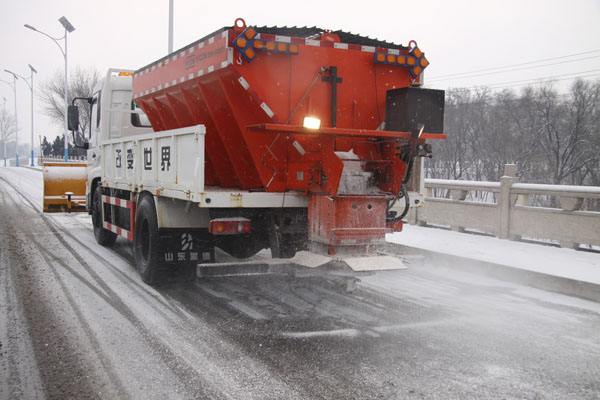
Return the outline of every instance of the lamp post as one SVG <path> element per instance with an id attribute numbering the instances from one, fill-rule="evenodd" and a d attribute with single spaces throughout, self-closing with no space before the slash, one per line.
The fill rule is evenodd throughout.
<path id="1" fill-rule="evenodd" d="M 18 141 L 18 122 L 17 105 L 16 86 L 16 82 L 18 79 L 17 75 L 10 71 L 6 69 L 4 71 L 12 75 L 13 77 L 13 82 L 12 82 L 14 98 L 14 103 L 15 125 L 15 151 L 16 155 L 15 166 L 19 167 Z"/>
<path id="2" fill-rule="evenodd" d="M 173 24 L 174 4 L 174 0 L 169 0 L 169 11 L 168 42 L 168 54 L 171 54 L 173 51 Z"/>
<path id="3" fill-rule="evenodd" d="M 3 137 L 3 149 L 4 167 L 8 166 L 7 165 L 6 156 L 6 145 L 7 133 L 9 132 L 5 132 L 6 136 Z M 7 101 L 6 97 L 3 96 L 3 118 L 6 118 L 6 101 Z M 5 82 L 6 84 L 6 81 L 2 81 Z"/>
<path id="4" fill-rule="evenodd" d="M 64 37 L 56 38 L 49 35 L 28 24 L 23 25 L 25 27 L 41 34 L 49 38 L 56 44 L 63 55 L 64 59 L 64 98 L 65 102 L 64 119 L 64 161 L 68 161 L 68 120 L 67 113 L 69 101 L 68 100 L 68 74 L 67 41 L 68 34 L 74 31 L 75 29 L 71 23 L 63 16 L 58 20 L 64 28 Z M 64 40 L 64 48 L 59 44 L 59 40 Z"/>
<path id="5" fill-rule="evenodd" d="M 33 74 L 38 72 L 31 64 L 28 64 L 30 71 L 30 76 L 29 80 L 21 75 L 8 70 L 6 71 L 20 78 L 27 84 L 30 89 L 31 105 L 31 131 L 30 166 L 34 167 L 34 109 L 33 105 L 34 101 L 34 91 Z"/>

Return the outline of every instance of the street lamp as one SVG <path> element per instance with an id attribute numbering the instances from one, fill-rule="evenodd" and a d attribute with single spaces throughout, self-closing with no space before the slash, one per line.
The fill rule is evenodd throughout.
<path id="1" fill-rule="evenodd" d="M 75 29 L 71 23 L 63 16 L 58 20 L 64 28 L 64 36 L 59 38 L 55 38 L 40 30 L 28 24 L 23 26 L 45 36 L 52 40 L 58 47 L 63 55 L 65 64 L 64 69 L 64 97 L 65 101 L 64 120 L 64 160 L 68 162 L 68 120 L 67 113 L 69 101 L 68 100 L 68 79 L 67 38 L 68 34 L 74 31 Z M 64 50 L 58 41 L 64 39 Z"/>
<path id="2" fill-rule="evenodd" d="M 15 125 L 15 146 L 16 158 L 15 163 L 16 167 L 19 167 L 18 141 L 18 122 L 17 105 L 16 86 L 16 82 L 18 79 L 17 75 L 10 71 L 6 69 L 4 71 L 12 75 L 13 76 L 13 80 L 12 87 L 13 85 L 14 103 Z"/>
<path id="3" fill-rule="evenodd" d="M 21 78 L 28 86 L 30 88 L 31 106 L 31 151 L 30 166 L 34 167 L 34 109 L 33 105 L 34 93 L 33 74 L 38 72 L 31 64 L 28 64 L 30 71 L 30 76 L 29 80 L 21 75 L 8 70 L 4 70 Z"/>
<path id="4" fill-rule="evenodd" d="M 4 167 L 8 166 L 7 165 L 6 156 L 6 141 L 8 132 L 5 132 L 5 136 L 3 138 L 3 149 Z M 3 102 L 3 118 L 6 118 L 6 101 L 7 101 L 6 97 L 2 96 Z M 3 80 L 1 81 L 8 84 L 8 82 Z"/>
<path id="5" fill-rule="evenodd" d="M 171 54 L 173 51 L 173 24 L 174 4 L 174 0 L 169 0 L 169 13 L 168 34 L 168 54 Z"/>

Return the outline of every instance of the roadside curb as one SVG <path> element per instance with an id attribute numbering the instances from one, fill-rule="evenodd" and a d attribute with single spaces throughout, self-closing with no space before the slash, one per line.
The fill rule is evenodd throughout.
<path id="1" fill-rule="evenodd" d="M 600 302 L 600 285 L 593 283 L 544 273 L 481 260 L 442 253 L 388 242 L 385 246 L 385 250 L 396 255 L 402 255 L 417 254 L 425 256 L 425 261 L 434 261 L 436 265 L 494 278 L 513 283 L 521 284 L 540 289 L 577 297 L 596 302 Z"/>

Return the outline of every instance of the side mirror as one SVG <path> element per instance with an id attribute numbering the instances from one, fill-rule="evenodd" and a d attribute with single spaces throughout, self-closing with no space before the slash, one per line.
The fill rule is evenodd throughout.
<path id="1" fill-rule="evenodd" d="M 67 119 L 68 125 L 68 129 L 71 131 L 78 131 L 79 129 L 79 111 L 77 106 L 75 105 L 69 105 L 68 108 Z"/>
<path id="2" fill-rule="evenodd" d="M 84 139 L 82 139 L 80 133 L 79 135 L 77 131 L 72 131 L 73 141 L 75 147 L 78 148 L 86 150 L 89 149 L 89 143 Z"/>

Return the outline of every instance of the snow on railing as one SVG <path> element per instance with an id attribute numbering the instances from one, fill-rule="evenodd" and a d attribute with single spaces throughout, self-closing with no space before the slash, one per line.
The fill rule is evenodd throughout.
<path id="1" fill-rule="evenodd" d="M 39 161 L 38 161 L 40 165 L 44 162 L 65 162 L 64 157 L 50 157 L 46 156 L 44 157 L 39 157 Z M 72 155 L 68 157 L 68 161 L 66 162 L 77 162 L 86 161 L 86 157 L 82 156 L 72 156 Z"/>
<path id="2" fill-rule="evenodd" d="M 506 165 L 505 176 L 501 177 L 500 182 L 487 182 L 432 179 L 425 179 L 423 185 L 425 200 L 422 207 L 414 208 L 409 215 L 409 222 L 422 225 L 430 224 L 447 226 L 456 231 L 470 230 L 492 234 L 502 238 L 517 240 L 524 238 L 528 239 L 557 242 L 563 247 L 577 248 L 581 245 L 600 246 L 600 212 L 583 210 L 583 203 L 600 200 L 600 187 L 518 183 L 515 174 L 516 170 L 514 165 Z M 531 200 L 536 196 L 551 200 L 552 207 L 540 207 L 539 203 Z"/>

